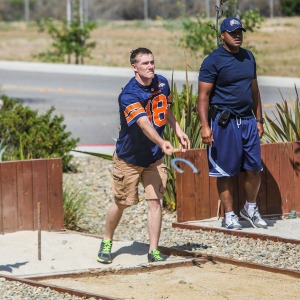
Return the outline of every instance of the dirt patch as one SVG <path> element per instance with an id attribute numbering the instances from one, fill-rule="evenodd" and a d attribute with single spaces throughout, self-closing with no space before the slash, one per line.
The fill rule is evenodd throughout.
<path id="1" fill-rule="evenodd" d="M 88 277 L 64 278 L 43 280 L 41 282 L 74 289 L 109 297 L 125 299 L 172 299 L 176 300 L 189 299 L 255 299 L 298 299 L 300 291 L 300 279 L 295 278 L 285 275 L 220 263 L 208 262 L 197 266 L 183 267 L 143 272 L 142 273 L 113 275 L 109 274 Z"/>

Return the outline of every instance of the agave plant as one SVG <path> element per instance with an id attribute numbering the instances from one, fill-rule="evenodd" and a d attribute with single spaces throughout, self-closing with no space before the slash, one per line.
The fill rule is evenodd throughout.
<path id="1" fill-rule="evenodd" d="M 193 94 L 193 85 L 189 86 L 188 79 L 188 74 L 186 71 L 186 83 L 181 93 L 178 93 L 177 87 L 175 83 L 172 86 L 173 103 L 171 107 L 174 116 L 177 121 L 180 125 L 181 129 L 187 134 L 190 140 L 191 144 L 191 148 L 203 148 L 203 145 L 201 141 L 200 128 L 200 121 L 198 117 L 196 108 L 197 98 L 197 94 Z M 172 210 L 176 209 L 176 170 L 171 168 L 171 160 L 176 157 L 174 153 L 170 156 L 165 156 L 165 163 L 168 167 L 168 178 L 166 191 L 164 195 L 164 206 Z M 165 139 L 170 141 L 174 148 L 179 148 L 179 142 L 175 133 L 171 128 L 169 124 L 167 124 L 165 129 L 164 138 Z"/>
<path id="2" fill-rule="evenodd" d="M 265 114 L 266 124 L 264 139 L 265 141 L 270 143 L 277 142 L 283 142 L 300 141 L 300 111 L 299 98 L 298 91 L 295 85 L 296 98 L 291 109 L 288 102 L 283 96 L 281 92 L 282 102 L 276 104 L 275 108 L 275 112 L 273 112 L 274 119 Z"/>

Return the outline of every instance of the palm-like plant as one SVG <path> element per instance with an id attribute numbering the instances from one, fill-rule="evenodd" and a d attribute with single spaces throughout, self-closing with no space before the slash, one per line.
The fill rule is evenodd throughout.
<path id="1" fill-rule="evenodd" d="M 282 103 L 277 103 L 275 107 L 275 112 L 273 112 L 274 119 L 265 114 L 266 124 L 264 140 L 269 143 L 276 142 L 283 142 L 300 141 L 300 108 L 298 91 L 295 85 L 296 98 L 291 108 L 290 108 L 287 100 L 283 96 L 281 92 L 280 92 L 282 99 Z"/>
<path id="2" fill-rule="evenodd" d="M 176 84 L 172 83 L 172 87 L 173 103 L 171 107 L 174 116 L 177 121 L 180 125 L 181 129 L 187 134 L 190 140 L 191 144 L 191 148 L 202 148 L 203 146 L 201 141 L 200 128 L 200 122 L 196 110 L 197 96 L 195 93 L 193 96 L 193 85 L 189 86 L 188 79 L 188 72 L 186 72 L 186 83 L 181 93 L 178 93 Z M 171 160 L 175 157 L 175 153 L 170 156 L 165 156 L 165 163 L 168 167 L 168 178 L 167 187 L 166 191 L 164 195 L 164 205 L 168 208 L 172 210 L 176 209 L 176 171 L 171 168 Z M 171 128 L 169 124 L 167 124 L 165 129 L 164 138 L 165 139 L 170 141 L 174 148 L 179 148 L 179 142 L 175 133 Z"/>

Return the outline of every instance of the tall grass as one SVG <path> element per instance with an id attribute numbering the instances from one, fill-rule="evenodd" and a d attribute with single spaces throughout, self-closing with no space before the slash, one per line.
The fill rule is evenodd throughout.
<path id="1" fill-rule="evenodd" d="M 69 183 L 68 182 L 63 184 L 63 197 L 64 219 L 64 225 L 66 229 L 73 230 L 78 230 L 80 229 L 79 225 L 78 225 L 84 214 L 84 208 L 88 200 L 88 196 L 80 189 L 80 187 L 73 186 Z"/>

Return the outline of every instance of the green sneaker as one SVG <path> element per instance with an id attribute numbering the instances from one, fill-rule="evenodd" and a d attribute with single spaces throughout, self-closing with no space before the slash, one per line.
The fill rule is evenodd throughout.
<path id="1" fill-rule="evenodd" d="M 148 261 L 149 263 L 154 262 L 158 262 L 166 260 L 161 256 L 161 255 L 159 250 L 155 249 L 154 249 L 149 253 L 148 254 Z"/>
<path id="2" fill-rule="evenodd" d="M 111 248 L 112 250 L 112 241 L 110 240 L 103 240 L 100 247 L 97 258 L 97 261 L 104 264 L 108 264 L 112 263 Z"/>

